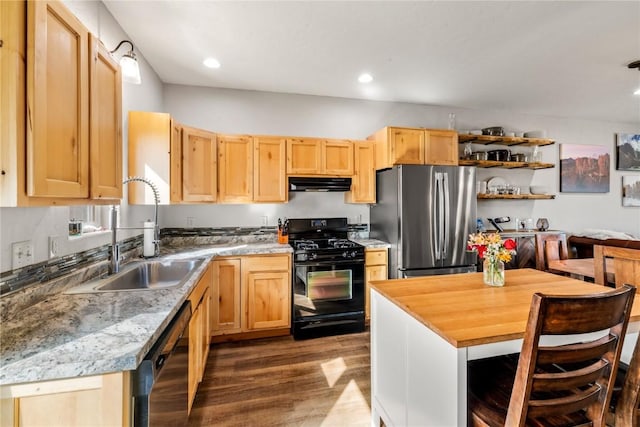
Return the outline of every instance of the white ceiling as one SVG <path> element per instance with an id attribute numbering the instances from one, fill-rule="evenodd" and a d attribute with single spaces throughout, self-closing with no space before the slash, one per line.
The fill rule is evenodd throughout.
<path id="1" fill-rule="evenodd" d="M 137 1 L 103 0 L 106 6 L 162 80 L 166 83 L 392 101 L 486 109 L 507 109 L 525 113 L 565 117 L 574 117 L 640 124 L 640 97 L 631 93 L 640 86 L 640 71 L 627 69 L 627 64 L 640 58 L 640 1 L 416 1 L 201 1 L 157 0 Z M 206 69 L 201 63 L 206 56 L 216 57 L 223 66 L 218 69 Z M 368 85 L 358 84 L 357 76 L 367 71 L 376 79 Z"/>

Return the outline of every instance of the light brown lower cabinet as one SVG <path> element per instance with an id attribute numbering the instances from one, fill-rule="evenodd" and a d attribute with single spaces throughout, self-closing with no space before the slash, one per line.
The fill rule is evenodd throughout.
<path id="1" fill-rule="evenodd" d="M 232 257 L 220 257 L 213 260 L 212 301 L 212 313 L 211 332 L 214 336 L 290 328 L 291 322 L 291 255 L 287 254 Z"/>
<path id="2" fill-rule="evenodd" d="M 189 407 L 189 413 L 199 385 L 203 377 L 209 351 L 210 339 L 211 335 L 210 330 L 210 291 L 212 279 L 212 270 L 210 265 L 192 292 L 189 297 L 192 309 L 192 316 L 190 320 L 188 329 L 189 339 L 188 397 Z"/>
<path id="3" fill-rule="evenodd" d="M 0 387 L 0 425 L 25 427 L 38 426 L 129 426 L 131 415 L 131 394 L 130 375 L 128 371 L 101 375 L 5 386 Z"/>
<path id="4" fill-rule="evenodd" d="M 365 254 L 365 319 L 370 320 L 370 282 L 377 280 L 386 280 L 388 277 L 388 270 L 387 249 L 371 248 L 373 249 L 366 249 Z"/>

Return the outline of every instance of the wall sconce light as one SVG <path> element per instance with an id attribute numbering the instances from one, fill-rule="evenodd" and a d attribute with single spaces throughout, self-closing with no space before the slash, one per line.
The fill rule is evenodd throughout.
<path id="1" fill-rule="evenodd" d="M 117 46 L 111 53 L 115 53 L 125 42 L 131 45 L 131 49 L 121 57 L 120 61 L 119 61 L 121 68 L 123 79 L 126 82 L 136 84 L 141 84 L 141 77 L 140 73 L 139 66 L 135 53 L 133 51 L 134 45 L 128 40 L 122 40 Z"/>
<path id="2" fill-rule="evenodd" d="M 629 64 L 628 63 L 628 68 L 632 69 L 635 68 L 639 70 L 640 70 L 640 60 L 636 60 L 638 61 L 634 61 Z M 634 95 L 640 95 L 640 88 L 638 88 L 634 93 Z"/>

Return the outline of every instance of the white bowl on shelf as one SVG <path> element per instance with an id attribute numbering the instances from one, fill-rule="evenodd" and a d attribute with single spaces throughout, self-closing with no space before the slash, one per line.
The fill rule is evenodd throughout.
<path id="1" fill-rule="evenodd" d="M 523 136 L 527 138 L 546 138 L 546 132 L 542 130 L 537 130 L 539 131 L 532 131 L 524 132 Z"/>
<path id="2" fill-rule="evenodd" d="M 529 188 L 531 194 L 538 195 L 544 195 L 549 193 L 549 189 L 547 186 L 535 185 L 531 185 Z"/>

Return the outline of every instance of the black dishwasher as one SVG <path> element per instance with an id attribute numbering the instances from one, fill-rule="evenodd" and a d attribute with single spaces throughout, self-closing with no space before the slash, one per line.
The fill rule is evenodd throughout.
<path id="1" fill-rule="evenodd" d="M 179 346 L 180 340 L 187 330 L 191 316 L 191 302 L 186 301 L 172 320 L 156 343 L 149 352 L 133 375 L 134 387 L 134 427 L 181 426 L 186 425 L 188 416 L 188 346 Z"/>

